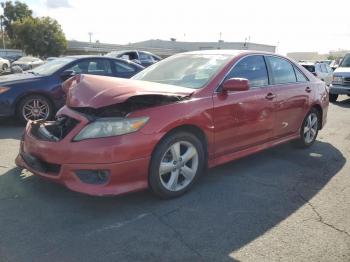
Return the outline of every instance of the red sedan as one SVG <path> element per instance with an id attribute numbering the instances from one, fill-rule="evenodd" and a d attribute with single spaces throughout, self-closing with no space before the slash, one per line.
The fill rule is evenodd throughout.
<path id="1" fill-rule="evenodd" d="M 18 166 L 23 167 L 40 176 L 63 184 L 72 190 L 93 195 L 115 195 L 148 188 L 158 196 L 166 198 L 179 196 L 190 189 L 206 167 L 212 167 L 259 151 L 292 140 L 301 147 L 308 147 L 313 144 L 320 129 L 325 125 L 328 106 L 328 91 L 325 84 L 296 63 L 284 57 L 275 54 L 259 52 L 216 50 L 185 53 L 173 56 L 151 66 L 129 80 L 89 75 L 78 75 L 65 82 L 63 87 L 67 95 L 66 105 L 57 114 L 55 122 L 33 121 L 27 124 L 16 162 Z"/>

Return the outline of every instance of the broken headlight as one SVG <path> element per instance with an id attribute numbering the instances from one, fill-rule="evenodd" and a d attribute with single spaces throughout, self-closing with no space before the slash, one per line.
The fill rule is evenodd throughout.
<path id="1" fill-rule="evenodd" d="M 140 129 L 146 124 L 149 119 L 148 117 L 141 117 L 139 118 L 100 118 L 91 123 L 84 127 L 74 139 L 74 141 L 80 141 L 85 139 L 106 137 L 117 136 L 134 132 Z"/>

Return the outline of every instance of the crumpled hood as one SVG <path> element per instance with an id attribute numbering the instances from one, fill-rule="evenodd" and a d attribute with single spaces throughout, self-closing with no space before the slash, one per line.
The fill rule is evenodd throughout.
<path id="1" fill-rule="evenodd" d="M 91 75 L 78 75 L 69 79 L 63 83 L 63 88 L 67 95 L 66 105 L 70 107 L 84 107 L 95 108 L 95 109 L 111 105 L 121 103 L 134 96 L 143 95 L 152 95 L 179 96 L 183 97 L 191 95 L 194 91 L 193 89 L 151 82 L 119 78 Z"/>

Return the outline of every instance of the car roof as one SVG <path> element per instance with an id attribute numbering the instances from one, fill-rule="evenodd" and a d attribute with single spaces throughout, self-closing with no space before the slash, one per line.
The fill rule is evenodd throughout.
<path id="1" fill-rule="evenodd" d="M 68 56 L 60 57 L 61 58 L 66 58 L 64 57 L 75 59 L 75 60 L 87 58 L 105 59 L 121 61 L 122 62 L 128 63 L 141 68 L 145 68 L 143 66 L 128 60 L 106 56 L 94 55 L 72 55 Z"/>

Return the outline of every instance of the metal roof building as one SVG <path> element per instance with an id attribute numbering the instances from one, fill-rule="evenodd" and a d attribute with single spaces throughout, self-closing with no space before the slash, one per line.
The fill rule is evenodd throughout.
<path id="1" fill-rule="evenodd" d="M 157 55 L 165 57 L 178 53 L 190 51 L 222 49 L 245 50 L 254 50 L 272 52 L 276 52 L 276 47 L 271 45 L 267 45 L 248 42 L 226 42 L 222 41 L 214 42 L 194 42 L 172 41 L 162 40 L 156 39 L 133 43 L 127 45 L 109 44 L 96 42 L 95 43 L 76 41 L 68 41 L 67 54 L 103 54 L 112 51 L 137 49 L 151 52 Z"/>

